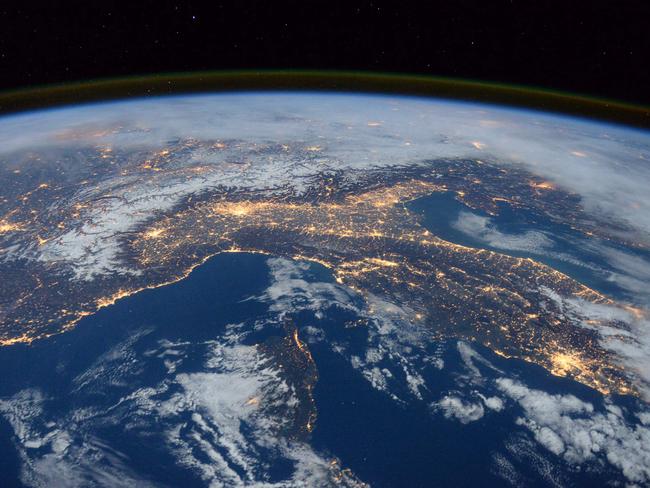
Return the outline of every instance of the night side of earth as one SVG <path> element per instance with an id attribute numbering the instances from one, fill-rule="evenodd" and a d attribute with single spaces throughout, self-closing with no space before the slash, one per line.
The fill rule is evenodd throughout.
<path id="1" fill-rule="evenodd" d="M 484 104 L 401 96 L 304 92 L 242 92 L 133 99 L 28 112 L 0 117 L 0 333 L 0 467 L 2 486 L 253 486 L 258 487 L 601 486 L 650 486 L 650 149 L 650 132 L 560 115 Z"/>

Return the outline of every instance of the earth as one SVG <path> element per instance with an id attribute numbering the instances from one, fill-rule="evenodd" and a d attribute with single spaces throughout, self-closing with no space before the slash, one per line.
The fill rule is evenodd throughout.
<path id="1" fill-rule="evenodd" d="M 650 132 L 562 115 L 474 103 L 401 96 L 299 92 L 235 92 L 133 99 L 28 112 L 0 117 L 0 408 L 0 469 L 2 486 L 426 487 L 437 486 L 650 486 Z"/>

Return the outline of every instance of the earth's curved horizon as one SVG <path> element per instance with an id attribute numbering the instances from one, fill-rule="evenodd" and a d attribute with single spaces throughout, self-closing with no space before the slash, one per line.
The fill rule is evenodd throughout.
<path id="1" fill-rule="evenodd" d="M 0 91 L 0 116 L 34 110 L 62 107 L 84 103 L 99 103 L 120 100 L 169 96 L 185 96 L 205 94 L 246 92 L 306 92 L 385 95 L 401 97 L 405 96 L 497 105 L 514 109 L 529 109 L 559 115 L 570 115 L 607 123 L 616 123 L 646 129 L 650 129 L 650 106 L 628 101 L 553 89 L 547 87 L 513 84 L 495 81 L 466 79 L 408 73 L 365 71 L 289 69 L 288 70 L 216 70 L 181 72 L 153 73 L 22 87 Z"/>
<path id="2" fill-rule="evenodd" d="M 0 346 L 0 365 L 12 375 L 0 389 L 0 442 L 9 484 L 36 486 L 194 485 L 199 486 L 411 486 L 492 484 L 585 486 L 650 484 L 650 132 L 602 122 L 473 102 L 377 94 L 268 91 L 165 96 L 54 108 L 0 116 Z M 466 455 L 474 467 L 463 470 L 457 462 Z"/>

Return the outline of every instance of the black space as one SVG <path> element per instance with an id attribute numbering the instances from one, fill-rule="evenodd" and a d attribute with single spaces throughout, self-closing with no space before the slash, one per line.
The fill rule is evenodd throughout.
<path id="1" fill-rule="evenodd" d="M 406 72 L 530 85 L 650 105 L 650 1 L 577 2 L 521 1 L 482 1 L 450 0 L 446 2 L 312 2 L 240 1 L 227 2 L 99 1 L 83 2 L 31 1 L 0 3 L 0 90 L 34 85 L 147 73 L 223 69 L 329 69 Z"/>

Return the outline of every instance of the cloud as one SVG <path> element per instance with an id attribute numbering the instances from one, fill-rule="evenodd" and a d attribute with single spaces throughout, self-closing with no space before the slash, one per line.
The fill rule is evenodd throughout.
<path id="1" fill-rule="evenodd" d="M 269 303 L 269 310 L 276 313 L 281 317 L 303 310 L 312 310 L 317 318 L 321 318 L 324 311 L 335 306 L 352 312 L 366 322 L 367 338 L 362 356 L 352 353 L 353 346 L 344 339 L 338 341 L 333 350 L 346 358 L 374 388 L 386 394 L 395 401 L 402 401 L 395 390 L 405 386 L 409 395 L 422 400 L 422 392 L 426 390 L 426 383 L 414 361 L 419 360 L 421 349 L 416 346 L 423 338 L 425 330 L 412 323 L 411 319 L 415 314 L 404 307 L 369 293 L 363 295 L 342 285 L 308 279 L 309 264 L 281 258 L 269 258 L 267 262 L 269 267 L 270 283 L 262 295 L 255 298 Z M 385 358 L 387 362 L 386 368 L 376 366 Z"/>
<path id="2" fill-rule="evenodd" d="M 466 367 L 470 372 L 474 380 L 483 377 L 477 366 L 479 364 L 500 373 L 503 373 L 499 369 L 481 355 L 467 343 L 463 341 L 457 341 L 457 349 L 462 360 Z"/>
<path id="3" fill-rule="evenodd" d="M 599 251 L 605 258 L 615 271 L 611 273 L 608 279 L 627 291 L 629 296 L 633 298 L 647 306 L 650 306 L 650 288 L 648 285 L 650 282 L 650 262 L 642 257 L 606 246 L 600 246 Z"/>
<path id="4" fill-rule="evenodd" d="M 507 233 L 499 231 L 494 219 L 465 211 L 461 211 L 457 219 L 451 223 L 452 227 L 480 242 L 497 250 L 521 252 L 530 255 L 544 256 L 580 267 L 589 269 L 596 273 L 607 276 L 612 273 L 593 263 L 593 256 L 587 255 L 576 256 L 567 252 L 561 252 L 557 250 L 556 241 L 562 240 L 574 247 L 576 243 L 575 239 L 568 243 L 563 236 L 544 231 L 530 230 L 519 233 Z M 594 241 L 590 239 L 583 239 L 578 245 L 584 252 L 585 248 L 592 249 L 595 254 L 599 253 L 602 246 L 594 245 Z M 628 278 L 624 275 L 618 275 L 621 280 Z M 638 285 L 637 279 L 634 285 Z"/>
<path id="5" fill-rule="evenodd" d="M 552 453 L 545 451 L 540 451 L 538 442 L 519 433 L 509 436 L 504 445 L 505 449 L 504 455 L 508 456 L 508 460 L 519 467 L 525 472 L 532 470 L 549 486 L 560 488 L 570 485 L 570 481 L 565 478 L 565 471 L 563 467 L 557 463 L 557 459 Z M 523 487 L 532 484 L 522 476 L 524 481 L 520 483 Z"/>
<path id="6" fill-rule="evenodd" d="M 447 395 L 433 405 L 435 409 L 438 409 L 442 411 L 446 419 L 457 419 L 460 423 L 465 424 L 481 419 L 485 413 L 485 409 L 481 403 L 473 403 L 465 401 L 457 396 L 451 395 Z"/>
<path id="7" fill-rule="evenodd" d="M 523 479 L 521 475 L 510 460 L 502 454 L 497 452 L 492 454 L 492 463 L 491 470 L 493 473 L 507 481 L 511 486 L 525 486 Z"/>
<path id="8" fill-rule="evenodd" d="M 569 318 L 577 326 L 587 328 L 599 333 L 599 344 L 608 351 L 615 353 L 617 361 L 627 369 L 646 401 L 650 400 L 650 321 L 647 317 L 647 311 L 618 305 L 598 304 L 579 299 L 565 298 L 547 288 L 542 288 L 542 292 L 556 303 L 565 317 Z"/>
<path id="9" fill-rule="evenodd" d="M 589 462 L 606 463 L 618 469 L 632 483 L 650 483 L 650 428 L 642 425 L 632 425 L 627 422 L 622 409 L 606 402 L 604 411 L 597 411 L 591 403 L 585 402 L 572 395 L 555 395 L 529 388 L 522 383 L 508 378 L 500 378 L 495 381 L 498 389 L 522 408 L 523 415 L 516 421 L 531 432 L 537 442 L 553 453 L 563 458 L 572 465 L 581 465 Z"/>
<path id="10" fill-rule="evenodd" d="M 193 470 L 208 484 L 240 486 L 256 486 L 268 488 L 284 486 L 334 486 L 337 478 L 343 487 L 363 486 L 351 472 L 342 469 L 337 459 L 326 459 L 305 443 L 288 441 L 278 433 L 290 425 L 300 404 L 293 388 L 283 379 L 282 370 L 255 346 L 244 345 L 227 341 L 210 343 L 203 371 L 177 374 L 174 378 L 174 394 L 167 398 L 150 403 L 152 418 L 163 419 L 171 453 L 179 463 Z M 275 457 L 283 457 L 293 462 L 295 468 L 289 479 L 275 483 L 263 482 Z M 154 399 L 159 396 L 153 389 L 142 393 Z"/>
<path id="11" fill-rule="evenodd" d="M 2 149 L 2 154 L 60 147 L 73 148 L 106 145 L 122 150 L 163 147 L 170 141 L 184 139 L 287 143 L 323 146 L 318 153 L 318 166 L 344 170 L 417 164 L 435 157 L 487 159 L 507 165 L 520 165 L 581 196 L 587 211 L 604 223 L 609 219 L 626 224 L 647 242 L 650 235 L 650 201 L 647 197 L 647 183 L 650 179 L 650 136 L 648 132 L 569 117 L 481 104 L 411 97 L 310 93 L 233 93 L 221 94 L 151 98 L 24 113 L 0 118 L 0 139 L 7 142 Z M 282 175 L 287 184 L 297 182 L 284 160 L 272 167 L 266 166 L 274 177 Z M 261 183 L 267 177 L 253 165 L 251 169 Z M 368 126 L 368 121 L 382 121 L 379 125 Z M 241 175 L 240 185 L 251 176 Z"/>
<path id="12" fill-rule="evenodd" d="M 142 223 L 175 207 L 194 194 L 225 187 L 268 192 L 291 191 L 298 195 L 322 172 L 336 171 L 350 180 L 375 171 L 398 171 L 405 166 L 435 166 L 435 158 L 465 158 L 490 160 L 506 169 L 519 165 L 581 196 L 590 217 L 605 225 L 609 221 L 626 224 L 635 240 L 650 244 L 650 199 L 646 196 L 650 175 L 650 133 L 549 114 L 486 105 L 419 98 L 340 94 L 234 93 L 229 94 L 149 98 L 32 112 L 0 118 L 0 138 L 7 142 L 0 150 L 0 157 L 8 161 L 28 152 L 41 151 L 42 165 L 53 163 L 60 150 L 79 152 L 82 148 L 112 147 L 115 154 L 129 154 L 95 179 L 91 185 L 55 202 L 66 222 L 65 229 L 53 230 L 44 246 L 37 246 L 34 236 L 7 250 L 2 259 L 35 259 L 68 267 L 76 279 L 89 280 L 115 272 L 123 274 L 138 273 L 122 264 L 122 237 Z M 455 224 L 457 228 L 499 249 L 543 253 L 553 248 L 550 236 L 534 229 L 517 235 L 501 232 L 488 219 L 464 211 Z M 139 170 L 142 151 L 159 150 L 175 140 L 228 141 L 222 149 L 189 148 L 181 161 L 143 178 Z M 648 265 L 624 256 L 610 256 L 618 271 L 609 278 L 636 295 L 647 299 Z M 178 167 L 204 164 L 210 171 L 178 179 Z M 304 154 L 293 150 L 318 145 L 321 149 L 306 161 Z M 260 148 L 288 144 L 292 151 L 273 151 L 271 156 Z M 77 203 L 86 206 L 77 219 L 70 218 L 70 208 Z M 0 172 L 12 169 L 9 164 L 0 164 Z M 247 165 L 231 164 L 245 159 Z M 77 188 L 73 178 L 70 188 Z"/>
<path id="13" fill-rule="evenodd" d="M 546 254 L 554 245 L 553 241 L 544 233 L 537 231 L 529 231 L 519 234 L 513 234 L 503 233 L 499 231 L 489 218 L 465 211 L 461 211 L 456 221 L 452 222 L 452 227 L 494 248 L 513 251 L 521 251 L 538 254 Z"/>
<path id="14" fill-rule="evenodd" d="M 46 410 L 47 399 L 39 389 L 27 389 L 19 392 L 11 398 L 0 400 L 0 412 L 10 424 L 14 432 L 17 450 L 22 463 L 20 478 L 26 486 L 41 487 L 113 486 L 126 488 L 132 486 L 153 487 L 153 483 L 137 474 L 128 464 L 129 458 L 113 447 L 109 448 L 103 441 L 88 431 L 79 439 L 76 427 L 65 420 L 54 418 Z M 83 422 L 83 414 L 78 412 L 79 421 Z"/>
<path id="15" fill-rule="evenodd" d="M 471 400 L 467 399 L 466 396 L 459 393 L 447 394 L 437 401 L 432 403 L 431 407 L 434 412 L 441 411 L 446 419 L 454 419 L 463 424 L 467 424 L 481 419 L 488 411 L 497 412 L 501 412 L 504 408 L 504 403 L 502 399 L 497 396 L 488 397 L 476 391 L 472 391 L 469 395 L 471 396 Z"/>
<path id="16" fill-rule="evenodd" d="M 121 442 L 154 442 L 183 468 L 207 485 L 267 488 L 318 486 L 341 486 L 357 488 L 365 486 L 335 458 L 318 453 L 308 443 L 290 440 L 281 432 L 292 427 L 301 404 L 295 390 L 285 379 L 283 369 L 257 346 L 241 344 L 242 325 L 232 324 L 219 339 L 198 343 L 160 341 L 156 346 L 140 354 L 134 344 L 146 331 L 112 348 L 75 379 L 68 408 L 57 399 L 49 399 L 38 389 L 24 390 L 9 398 L 0 399 L 0 412 L 11 424 L 22 463 L 21 481 L 30 486 L 151 486 L 156 484 L 138 474 L 144 467 L 116 449 L 110 437 L 104 439 L 101 434 L 112 428 L 119 428 Z M 174 358 L 177 367 L 160 369 L 169 373 L 148 383 L 149 376 L 140 368 L 145 360 L 148 367 L 162 366 L 170 358 Z M 294 468 L 286 479 L 270 482 L 271 470 L 278 459 L 286 460 Z"/>
<path id="17" fill-rule="evenodd" d="M 497 396 L 486 396 L 475 390 L 462 394 L 456 392 L 446 395 L 438 401 L 431 404 L 433 411 L 442 411 L 445 418 L 458 420 L 463 425 L 481 419 L 488 411 L 499 412 L 503 410 L 504 406 L 503 400 Z M 469 377 L 459 376 L 460 384 L 464 384 L 467 379 L 470 385 L 483 385 L 485 380 L 477 365 L 488 368 L 493 372 L 504 374 L 496 367 L 465 342 L 457 341 L 456 346 L 462 362 L 469 373 Z"/>
<path id="18" fill-rule="evenodd" d="M 271 282 L 262 295 L 256 299 L 270 303 L 270 310 L 278 313 L 282 316 L 300 310 L 310 310 L 321 312 L 330 307 L 335 306 L 361 313 L 354 301 L 359 297 L 347 287 L 322 281 L 307 281 L 304 276 L 309 268 L 309 264 L 282 258 L 268 258 L 267 263 L 271 278 Z"/>
<path id="19" fill-rule="evenodd" d="M 496 396 L 488 397 L 482 396 L 484 395 L 479 395 L 483 401 L 486 407 L 497 412 L 503 411 L 505 405 L 502 399 Z"/>

